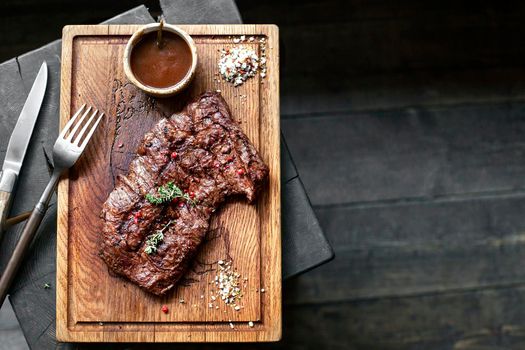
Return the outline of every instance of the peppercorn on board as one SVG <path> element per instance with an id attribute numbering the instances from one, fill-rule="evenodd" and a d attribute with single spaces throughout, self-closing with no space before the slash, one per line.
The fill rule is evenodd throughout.
<path id="1" fill-rule="evenodd" d="M 279 340 L 281 333 L 280 165 L 279 153 L 278 30 L 274 25 L 185 25 L 180 27 L 191 35 L 197 45 L 198 63 L 195 80 L 185 92 L 168 99 L 155 99 L 147 96 L 127 81 L 124 74 L 122 60 L 125 46 L 131 34 L 142 26 L 133 25 L 65 26 L 63 36 L 61 90 L 61 126 L 65 125 L 71 113 L 84 103 L 93 105 L 107 115 L 82 158 L 59 184 L 57 262 L 57 340 L 62 341 L 85 342 L 238 342 Z M 107 194 L 113 189 L 116 176 L 125 173 L 144 134 L 162 118 L 180 110 L 191 99 L 206 90 L 220 90 L 233 115 L 270 169 L 269 181 L 254 206 L 242 200 L 229 202 L 213 217 L 206 241 L 190 270 L 174 291 L 161 298 L 149 294 L 128 281 L 111 274 L 98 254 L 98 235 L 102 224 L 99 213 Z M 264 74 L 257 74 L 235 87 L 220 76 L 218 65 L 222 49 L 240 46 L 250 47 L 266 60 Z M 234 304 L 228 305 L 222 300 L 225 287 L 239 287 L 242 294 Z"/>

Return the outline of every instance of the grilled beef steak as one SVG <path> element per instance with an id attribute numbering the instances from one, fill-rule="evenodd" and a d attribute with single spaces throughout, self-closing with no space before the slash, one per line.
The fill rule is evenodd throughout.
<path id="1" fill-rule="evenodd" d="M 208 230 L 211 215 L 226 198 L 232 195 L 245 195 L 249 202 L 253 201 L 268 175 L 268 169 L 237 123 L 232 119 L 227 104 L 218 93 L 206 92 L 187 106 L 183 112 L 159 121 L 153 129 L 147 133 L 138 149 L 136 158 L 131 162 L 127 176 L 119 176 L 115 187 L 104 204 L 102 211 L 103 224 L 99 255 L 114 272 L 127 278 L 151 293 L 162 295 L 171 289 L 184 274 Z M 187 199 L 179 198 L 160 204 L 152 204 L 150 197 L 159 198 L 158 187 L 176 185 Z"/>

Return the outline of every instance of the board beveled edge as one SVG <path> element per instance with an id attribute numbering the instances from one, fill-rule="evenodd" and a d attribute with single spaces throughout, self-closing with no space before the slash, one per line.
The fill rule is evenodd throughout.
<path id="1" fill-rule="evenodd" d="M 59 182 L 57 189 L 57 248 L 56 297 L 56 337 L 58 341 L 70 341 L 69 332 L 67 326 L 68 314 L 67 316 L 68 284 L 68 270 L 67 266 L 68 254 L 68 196 L 69 184 L 68 175 L 65 173 Z M 60 88 L 60 114 L 59 121 L 60 129 L 62 129 L 69 114 L 70 110 L 71 70 L 72 58 L 72 36 L 71 27 L 67 26 L 63 28 L 62 40 Z"/>
<path id="2" fill-rule="evenodd" d="M 268 88 L 264 90 L 267 109 L 263 122 L 267 123 L 268 140 L 271 144 L 271 149 L 277 150 L 277 154 L 270 154 L 268 160 L 270 170 L 269 203 L 268 234 L 261 237 L 261 249 L 266 260 L 261 266 L 262 279 L 268 292 L 264 296 L 265 300 L 262 305 L 262 320 L 256 324 L 255 328 L 242 329 L 232 331 L 226 322 L 222 328 L 201 323 L 205 329 L 193 331 L 181 330 L 177 332 L 177 328 L 188 326 L 184 322 L 172 327 L 167 324 L 153 325 L 153 330 L 139 330 L 140 326 L 126 323 L 118 323 L 90 326 L 83 330 L 77 330 L 82 324 L 69 326 L 68 294 L 68 205 L 69 183 L 66 173 L 58 185 L 57 236 L 57 245 L 56 336 L 58 341 L 67 342 L 264 342 L 279 341 L 282 336 L 282 320 L 281 205 L 280 154 L 279 79 L 279 33 L 277 25 L 178 25 L 192 35 L 266 35 L 268 39 L 268 56 L 273 57 L 267 64 L 269 73 L 266 82 Z M 75 25 L 64 27 L 62 41 L 60 112 L 60 129 L 64 126 L 70 115 L 73 38 L 77 35 L 129 35 L 143 25 Z"/>

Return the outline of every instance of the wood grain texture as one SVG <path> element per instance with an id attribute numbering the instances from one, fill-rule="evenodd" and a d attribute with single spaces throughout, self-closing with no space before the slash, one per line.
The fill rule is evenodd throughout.
<path id="1" fill-rule="evenodd" d="M 316 213 L 322 226 L 335 249 L 336 259 L 329 264 L 288 282 L 285 289 L 285 302 L 289 304 L 310 304 L 379 298 L 406 297 L 415 295 L 510 286 L 525 280 L 525 273 L 520 267 L 525 255 L 525 223 L 522 216 L 525 206 L 525 194 L 514 194 L 513 196 L 495 195 L 484 198 L 458 198 L 427 202 L 377 204 L 368 206 L 328 208 L 317 208 Z"/>
<path id="2" fill-rule="evenodd" d="M 293 305 L 284 307 L 286 318 L 284 334 L 289 336 L 288 341 L 291 345 L 282 349 L 326 349 L 351 350 L 374 349 L 403 350 L 409 349 L 440 350 L 446 349 L 465 350 L 478 350 L 523 349 L 525 345 L 524 333 L 525 313 L 519 306 L 523 301 L 525 290 L 523 283 L 507 288 L 483 289 L 453 292 L 446 294 L 431 294 L 399 298 L 385 298 L 333 303 Z"/>
<path id="3" fill-rule="evenodd" d="M 491 192 L 508 192 L 525 189 L 525 146 L 522 141 L 525 130 L 525 104 L 519 100 L 511 103 L 470 104 L 458 106 L 414 107 L 388 111 L 327 113 L 321 117 L 312 117 L 307 120 L 296 118 L 282 120 L 282 129 L 298 170 L 314 206 L 394 201 L 401 199 L 426 199 L 463 194 L 485 194 Z M 327 176 L 332 179 L 331 186 L 324 186 Z"/>
<path id="4" fill-rule="evenodd" d="M 62 341 L 131 342 L 164 342 L 271 341 L 280 339 L 281 326 L 280 184 L 278 76 L 278 28 L 270 25 L 206 25 L 180 26 L 194 38 L 198 48 L 199 62 L 196 78 L 189 90 L 171 99 L 157 100 L 148 97 L 125 81 L 121 60 L 127 39 L 139 26 L 110 26 L 69 26 L 64 29 L 63 37 L 61 91 L 61 126 L 65 124 L 72 113 L 83 103 L 91 104 L 106 112 L 107 116 L 84 155 L 59 185 L 57 261 L 57 339 Z M 179 110 L 193 97 L 204 91 L 220 89 L 236 119 L 270 168 L 270 182 L 254 207 L 241 202 L 228 203 L 212 220 L 210 234 L 184 284 L 166 297 L 158 298 L 150 295 L 129 282 L 111 275 L 97 253 L 98 230 L 102 224 L 98 216 L 103 202 L 113 187 L 115 175 L 125 172 L 143 135 L 161 118 Z M 218 81 L 215 74 L 220 48 L 234 45 L 230 35 L 243 35 L 267 38 L 268 76 L 263 80 L 257 77 L 236 88 L 227 83 Z M 248 277 L 242 302 L 244 307 L 238 312 L 221 304 L 219 310 L 208 307 L 211 284 L 217 260 L 230 258 L 242 277 Z M 258 40 L 244 44 L 260 51 Z M 171 311 L 164 315 L 159 309 L 166 303 Z M 137 110 L 129 110 L 132 98 Z M 254 321 L 255 327 L 249 329 L 247 321 Z"/>
<path id="5" fill-rule="evenodd" d="M 336 259 L 328 265 L 291 281 L 285 292 L 289 303 L 320 303 L 367 298 L 401 297 L 424 293 L 435 293 L 510 285 L 521 282 L 525 277 L 520 267 L 525 253 L 524 239 L 525 223 L 523 219 L 525 175 L 523 137 L 525 133 L 524 105 L 520 100 L 509 103 L 488 103 L 456 106 L 417 107 L 388 111 L 331 113 L 306 119 L 296 117 L 282 121 L 282 128 L 313 204 L 321 225 L 335 249 Z M 329 175 L 332 183 L 319 189 Z M 312 140 L 306 145 L 304 139 Z"/>

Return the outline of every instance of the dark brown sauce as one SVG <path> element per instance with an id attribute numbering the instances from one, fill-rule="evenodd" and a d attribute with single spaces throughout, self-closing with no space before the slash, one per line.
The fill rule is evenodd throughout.
<path id="1" fill-rule="evenodd" d="M 164 88 L 172 86 L 181 81 L 186 75 L 190 69 L 192 64 L 192 55 L 189 45 L 179 36 L 173 33 L 166 31 L 162 31 L 162 44 L 160 49 L 157 44 L 157 32 L 155 31 L 144 35 L 140 41 L 132 49 L 130 61 L 131 69 L 138 80 L 142 83 L 149 86 L 157 88 Z"/>

